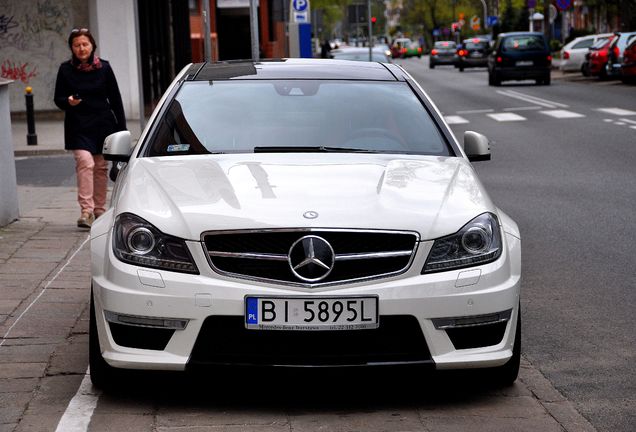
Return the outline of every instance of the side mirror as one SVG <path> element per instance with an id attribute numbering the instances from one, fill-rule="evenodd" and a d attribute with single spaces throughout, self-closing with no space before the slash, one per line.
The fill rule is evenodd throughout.
<path id="1" fill-rule="evenodd" d="M 117 132 L 106 137 L 103 148 L 103 155 L 106 160 L 127 162 L 130 158 L 133 146 L 130 131 L 126 130 Z"/>
<path id="2" fill-rule="evenodd" d="M 470 161 L 485 161 L 491 159 L 490 143 L 487 137 L 479 133 L 472 131 L 466 131 L 464 134 L 464 150 L 467 156 Z"/>

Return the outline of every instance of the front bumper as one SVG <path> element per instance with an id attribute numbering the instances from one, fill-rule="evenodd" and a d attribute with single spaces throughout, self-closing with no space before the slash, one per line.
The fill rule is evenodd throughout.
<path id="1" fill-rule="evenodd" d="M 197 358 L 213 363 L 207 355 L 222 350 L 219 340 L 208 336 L 211 321 L 231 321 L 233 331 L 251 340 L 246 346 L 257 347 L 266 334 L 259 330 L 242 329 L 245 295 L 292 296 L 378 296 L 380 323 L 395 323 L 407 316 L 421 334 L 421 347 L 412 347 L 418 356 L 351 357 L 351 361 L 330 362 L 329 357 L 314 360 L 311 356 L 301 356 L 302 362 L 282 361 L 274 356 L 264 357 L 256 350 L 244 352 L 242 357 L 230 355 L 215 363 L 230 364 L 261 364 L 295 366 L 310 366 L 429 363 L 440 369 L 457 368 L 492 367 L 504 364 L 512 355 L 520 292 L 520 239 L 504 233 L 504 249 L 501 257 L 495 262 L 477 267 L 424 275 L 420 274 L 432 242 L 422 242 L 409 270 L 405 273 L 391 278 L 311 289 L 233 279 L 216 274 L 209 265 L 199 242 L 187 242 L 200 272 L 199 276 L 142 268 L 120 262 L 113 256 L 110 233 L 92 239 L 93 287 L 100 346 L 104 359 L 113 367 L 134 369 L 183 370 L 194 364 L 193 352 L 199 353 L 203 344 L 207 353 Z M 438 324 L 454 318 L 487 316 L 510 311 L 508 320 L 498 326 L 499 336 L 482 346 L 455 346 L 457 339 Z M 143 329 L 156 322 L 167 322 L 172 328 L 162 332 L 163 341 L 153 346 Z M 356 342 L 361 352 L 368 342 L 370 352 L 374 350 L 374 335 L 370 329 L 371 336 Z M 264 338 L 259 349 L 277 352 Z M 142 325 L 126 323 L 127 317 L 140 317 Z M 286 344 L 280 334 L 273 335 L 281 348 Z M 318 332 L 326 345 L 331 341 L 326 332 Z M 318 336 L 305 333 L 307 340 L 318 340 Z M 113 323 L 113 316 L 121 316 L 123 322 Z M 309 349 L 320 342 L 307 343 Z M 336 350 L 330 358 L 339 358 Z M 229 344 L 222 347 L 227 351 Z"/>
<path id="2" fill-rule="evenodd" d="M 496 73 L 497 77 L 501 80 L 516 80 L 539 79 L 543 79 L 550 76 L 551 71 L 551 67 L 546 67 L 522 68 L 515 67 L 511 68 L 502 68 L 496 69 Z"/>

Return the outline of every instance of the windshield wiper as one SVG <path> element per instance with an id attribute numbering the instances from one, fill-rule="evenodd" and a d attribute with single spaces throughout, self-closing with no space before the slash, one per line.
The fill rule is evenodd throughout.
<path id="1" fill-rule="evenodd" d="M 331 147 L 327 146 L 258 146 L 254 148 L 254 153 L 276 153 L 315 152 L 323 152 L 327 153 L 331 152 L 340 153 L 380 153 L 377 151 L 367 149 L 357 148 Z"/>

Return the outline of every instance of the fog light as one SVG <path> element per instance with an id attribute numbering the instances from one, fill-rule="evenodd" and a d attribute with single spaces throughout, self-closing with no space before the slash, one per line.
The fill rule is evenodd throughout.
<path id="1" fill-rule="evenodd" d="M 104 311 L 106 320 L 109 322 L 119 324 L 142 327 L 160 328 L 178 330 L 185 330 L 189 320 L 185 319 L 163 318 L 139 316 L 119 314 L 108 311 Z"/>
<path id="2" fill-rule="evenodd" d="M 437 330 L 445 330 L 455 328 L 460 328 L 471 327 L 495 324 L 503 322 L 507 322 L 510 318 L 512 313 L 512 309 L 501 312 L 492 314 L 465 317 L 445 318 L 435 318 L 431 320 Z"/>

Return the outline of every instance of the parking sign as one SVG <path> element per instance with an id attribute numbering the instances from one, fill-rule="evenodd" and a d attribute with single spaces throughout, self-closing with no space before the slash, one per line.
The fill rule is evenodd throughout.
<path id="1" fill-rule="evenodd" d="M 302 12 L 306 11 L 309 5 L 309 0 L 293 0 L 292 3 L 293 9 L 298 12 Z"/>

